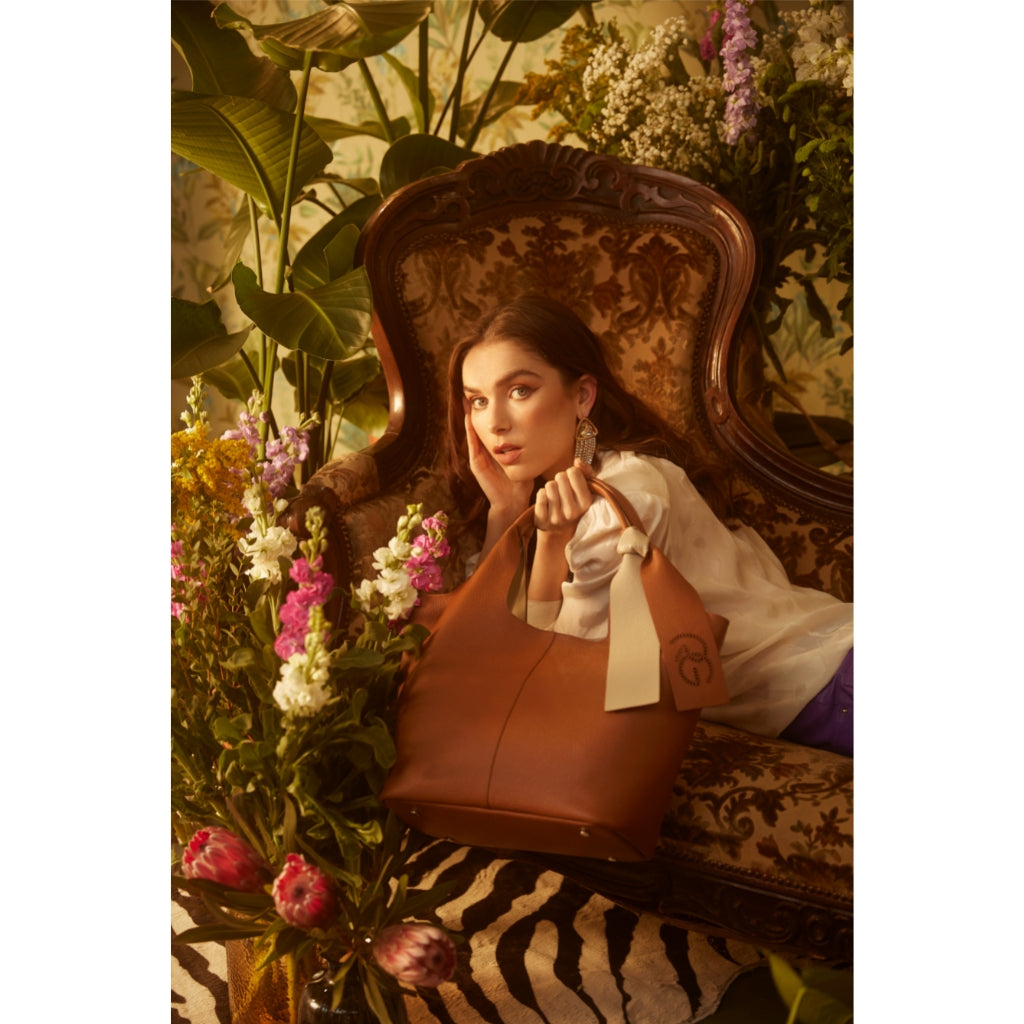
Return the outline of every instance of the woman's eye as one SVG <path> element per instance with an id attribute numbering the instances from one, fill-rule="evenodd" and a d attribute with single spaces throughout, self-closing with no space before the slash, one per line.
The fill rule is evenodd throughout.
<path id="1" fill-rule="evenodd" d="M 531 394 L 533 389 L 526 385 L 518 385 L 511 389 L 512 396 L 518 398 L 526 398 Z"/>
<path id="2" fill-rule="evenodd" d="M 476 396 L 469 399 L 469 403 L 472 410 L 480 410 L 486 407 L 486 399 L 481 396 Z"/>

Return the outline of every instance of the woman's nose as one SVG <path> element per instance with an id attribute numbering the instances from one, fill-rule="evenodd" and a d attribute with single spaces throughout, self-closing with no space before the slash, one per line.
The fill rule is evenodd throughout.
<path id="1" fill-rule="evenodd" d="M 490 432 L 496 434 L 503 434 L 509 429 L 509 425 L 507 412 L 494 402 L 488 409 L 488 418 L 487 427 Z"/>

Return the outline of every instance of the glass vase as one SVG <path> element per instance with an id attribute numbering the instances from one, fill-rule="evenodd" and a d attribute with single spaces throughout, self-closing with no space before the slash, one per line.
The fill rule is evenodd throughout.
<path id="1" fill-rule="evenodd" d="M 306 977 L 288 958 L 279 959 L 263 967 L 258 967 L 266 951 L 256 948 L 254 939 L 229 940 L 225 943 L 229 1006 L 232 1024 L 298 1024 L 298 1008 Z"/>
<path id="2" fill-rule="evenodd" d="M 358 969 L 353 969 L 346 975 L 342 997 L 337 1008 L 332 1009 L 334 986 L 331 980 L 338 968 L 338 963 L 328 963 L 327 967 L 312 974 L 300 997 L 298 1024 L 377 1024 L 377 1018 L 367 1003 Z M 404 1001 L 400 992 L 396 989 L 384 989 L 381 993 L 393 1024 L 405 1024 L 407 1017 Z"/>
<path id="3" fill-rule="evenodd" d="M 366 1006 L 364 997 L 354 971 L 345 979 L 343 996 L 337 1008 L 332 1008 L 334 988 L 331 979 L 337 968 L 338 964 L 329 964 L 327 968 L 314 972 L 303 990 L 299 1002 L 299 1024 L 375 1024 L 375 1018 Z"/>

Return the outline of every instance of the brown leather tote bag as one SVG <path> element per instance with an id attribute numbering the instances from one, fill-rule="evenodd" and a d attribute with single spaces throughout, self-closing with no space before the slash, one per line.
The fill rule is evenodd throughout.
<path id="1" fill-rule="evenodd" d="M 397 758 L 380 797 L 403 821 L 426 834 L 470 845 L 622 860 L 646 860 L 653 855 L 674 782 L 702 708 L 728 700 L 718 652 L 727 621 L 708 614 L 695 590 L 647 539 L 636 513 L 619 492 L 595 479 L 593 491 L 613 503 L 623 527 L 622 564 L 613 581 L 608 639 L 595 641 L 531 627 L 512 610 L 524 602 L 528 544 L 535 528 L 532 507 L 513 524 L 468 580 L 453 592 L 426 598 L 419 618 L 433 630 L 400 691 L 396 733 Z"/>

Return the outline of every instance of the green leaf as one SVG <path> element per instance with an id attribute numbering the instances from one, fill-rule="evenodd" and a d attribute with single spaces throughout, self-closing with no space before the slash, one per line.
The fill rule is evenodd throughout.
<path id="1" fill-rule="evenodd" d="M 180 2 L 176 0 L 171 5 L 171 39 L 191 71 L 193 92 L 203 94 L 243 96 L 259 100 L 288 112 L 294 112 L 297 96 L 289 74 L 265 58 L 256 56 L 238 33 L 219 28 L 213 19 L 214 6 L 207 2 Z"/>
<path id="2" fill-rule="evenodd" d="M 213 369 L 203 373 L 203 378 L 205 382 L 215 388 L 226 398 L 233 401 L 246 402 L 256 387 L 256 383 L 241 357 L 237 357 Z"/>
<path id="3" fill-rule="evenodd" d="M 381 56 L 391 66 L 405 90 L 413 110 L 416 130 L 420 134 L 427 131 L 432 120 L 435 104 L 433 94 L 428 91 L 428 110 L 424 113 L 419 90 L 419 76 L 392 54 L 386 52 Z M 408 129 L 404 132 L 397 132 L 393 130 L 392 138 L 397 138 L 409 133 Z"/>
<path id="4" fill-rule="evenodd" d="M 541 38 L 571 18 L 582 4 L 576 0 L 544 0 L 540 2 L 525 2 L 505 3 L 500 0 L 484 0 L 480 7 L 482 16 L 489 21 L 497 10 L 503 9 L 489 31 L 498 38 L 507 41 L 529 42 Z"/>
<path id="5" fill-rule="evenodd" d="M 780 996 L 787 1007 L 791 1007 L 803 986 L 803 982 L 798 972 L 787 962 L 776 954 L 769 954 L 768 959 L 773 981 Z"/>
<path id="6" fill-rule="evenodd" d="M 497 120 L 509 110 L 516 106 L 522 83 L 501 80 L 498 84 L 494 93 L 491 97 L 482 126 L 485 126 Z M 458 133 L 459 137 L 465 139 L 475 123 L 482 103 L 487 97 L 486 93 L 462 106 L 459 113 Z"/>
<path id="7" fill-rule="evenodd" d="M 802 146 L 795 152 L 794 157 L 795 162 L 799 164 L 805 162 L 814 151 L 822 144 L 823 140 L 819 138 L 815 138 L 810 140 Z"/>
<path id="8" fill-rule="evenodd" d="M 357 125 L 317 116 L 305 115 L 304 120 L 327 143 L 344 139 L 366 135 L 387 142 L 388 136 L 379 120 L 364 121 Z M 402 117 L 389 121 L 393 139 L 410 133 L 410 124 L 407 118 Z"/>
<path id="9" fill-rule="evenodd" d="M 808 970 L 803 975 L 776 954 L 769 954 L 769 964 L 773 980 L 782 1000 L 791 1010 L 791 1018 L 804 1024 L 848 1024 L 853 1020 L 852 1001 L 852 974 L 846 979 L 833 977 L 846 972 Z M 818 986 L 824 982 L 828 991 Z M 845 1000 L 848 991 L 849 1001 Z"/>
<path id="10" fill-rule="evenodd" d="M 240 256 L 251 230 L 251 221 L 248 199 L 240 204 L 239 208 L 233 216 L 222 249 L 222 257 L 220 270 L 207 288 L 211 293 L 216 292 L 229 282 L 231 273 Z M 257 221 L 260 215 L 256 210 Z"/>
<path id="11" fill-rule="evenodd" d="M 251 718 L 247 716 L 240 716 L 240 721 L 235 721 L 222 716 L 215 720 L 212 727 L 214 736 L 218 741 L 236 744 L 244 740 L 251 725 Z M 244 723 L 244 719 L 248 719 L 248 728 Z"/>
<path id="12" fill-rule="evenodd" d="M 220 664 L 226 669 L 233 672 L 250 670 L 259 667 L 260 661 L 255 651 L 248 647 L 239 647 L 232 651 L 227 658 L 221 660 Z"/>
<path id="13" fill-rule="evenodd" d="M 282 23 L 259 25 L 236 13 L 226 3 L 216 6 L 215 19 L 219 25 L 248 29 L 273 62 L 292 70 L 302 69 L 306 52 L 312 53 L 313 65 L 324 71 L 339 71 L 360 59 L 383 53 L 399 43 L 417 24 L 428 16 L 433 6 L 431 0 L 399 0 L 383 4 L 375 0 L 350 0 L 336 3 L 309 16 Z"/>
<path id="14" fill-rule="evenodd" d="M 285 188 L 295 117 L 257 100 L 231 96 L 178 98 L 171 106 L 171 150 L 250 194 L 261 211 L 279 225 L 285 202 Z M 324 170 L 334 155 L 316 132 L 304 123 L 300 133 L 299 148 L 291 202 L 312 177 Z"/>
<path id="15" fill-rule="evenodd" d="M 328 386 L 329 399 L 333 403 L 344 406 L 357 395 L 370 382 L 375 380 L 380 373 L 380 362 L 375 348 L 368 347 L 347 359 L 330 363 L 331 374 Z M 307 371 L 308 386 L 312 392 L 319 394 L 326 362 L 309 356 Z M 296 380 L 296 358 L 289 354 L 281 362 L 287 380 L 294 388 Z"/>
<path id="16" fill-rule="evenodd" d="M 197 376 L 226 362 L 241 349 L 250 332 L 250 327 L 228 335 L 223 324 L 219 305 L 212 299 L 202 304 L 171 297 L 171 378 L 176 379 Z"/>
<path id="17" fill-rule="evenodd" d="M 383 435 L 389 416 L 389 394 L 383 373 L 379 373 L 354 396 L 345 401 L 344 418 L 366 434 L 378 436 Z"/>
<path id="18" fill-rule="evenodd" d="M 346 403 L 356 396 L 366 385 L 375 380 L 381 372 L 381 364 L 375 348 L 369 348 L 348 359 L 335 364 L 330 384 L 331 397 L 335 402 Z"/>
<path id="19" fill-rule="evenodd" d="M 382 193 L 387 197 L 400 187 L 435 173 L 439 173 L 456 168 L 460 163 L 475 156 L 474 152 L 432 135 L 414 134 L 397 140 L 383 155 L 380 170 L 380 184 Z"/>
<path id="20" fill-rule="evenodd" d="M 350 205 L 341 213 L 331 219 L 309 239 L 295 257 L 292 266 L 292 278 L 295 288 L 303 290 L 311 290 L 323 285 L 352 270 L 354 248 L 360 232 L 370 215 L 381 204 L 381 196 L 364 196 Z"/>
<path id="21" fill-rule="evenodd" d="M 324 359 L 341 360 L 365 345 L 370 329 L 372 306 L 370 288 L 365 269 L 361 267 L 319 288 L 277 295 L 262 291 L 258 286 L 254 272 L 239 262 L 232 277 L 236 298 L 241 309 L 269 336 L 288 349 L 296 349 Z"/>

